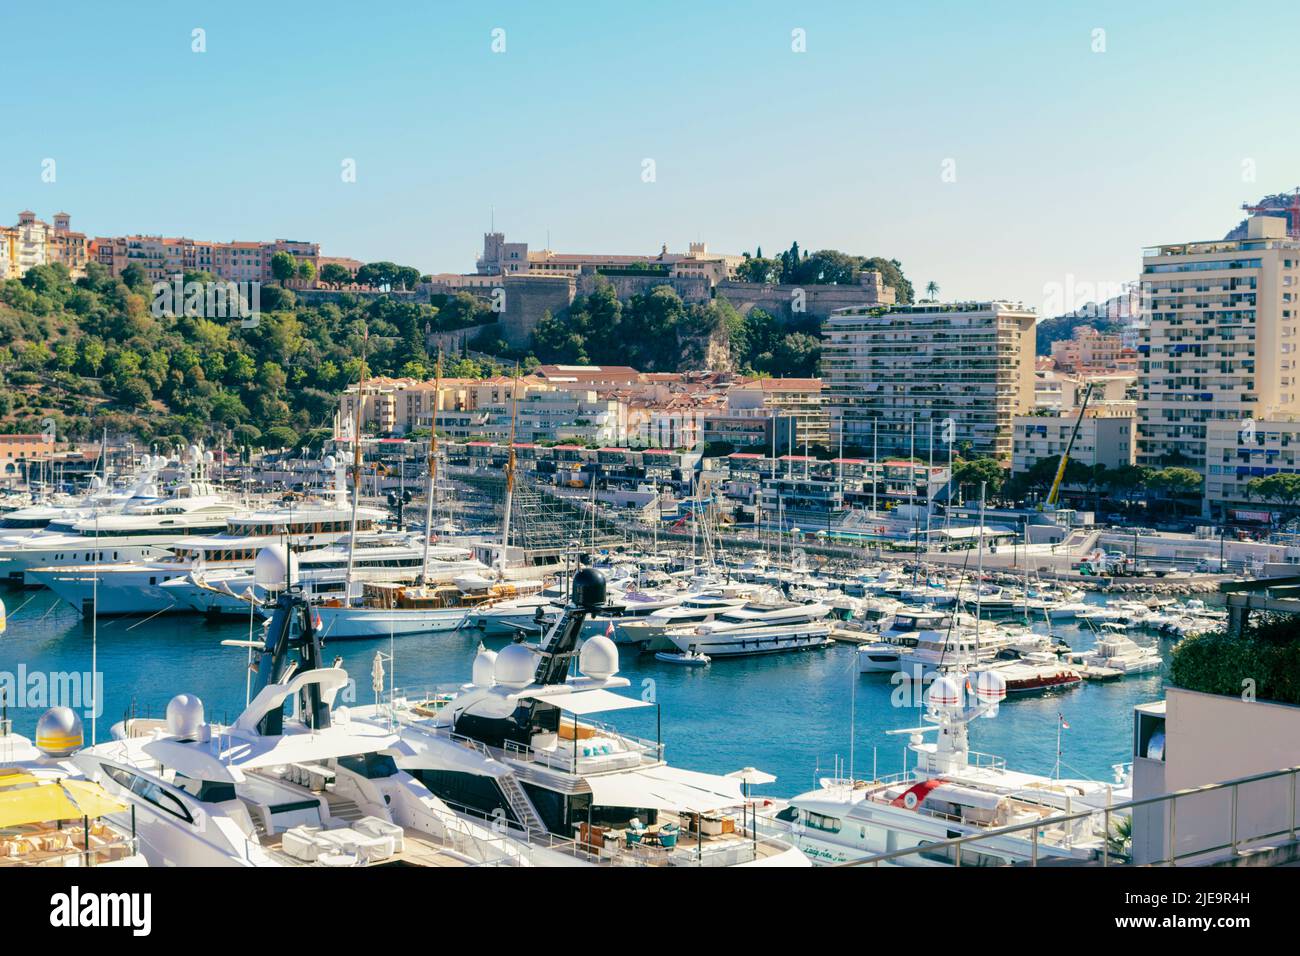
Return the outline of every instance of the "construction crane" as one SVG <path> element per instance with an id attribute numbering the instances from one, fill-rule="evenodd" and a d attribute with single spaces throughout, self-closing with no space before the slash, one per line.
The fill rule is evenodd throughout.
<path id="1" fill-rule="evenodd" d="M 1288 236 L 1292 238 L 1300 238 L 1300 187 L 1293 192 L 1288 205 L 1279 207 L 1259 205 L 1243 204 L 1241 208 L 1252 215 L 1271 215 L 1275 216 L 1281 213 L 1286 215 Z"/>
<path id="2" fill-rule="evenodd" d="M 1044 503 L 1044 507 L 1049 509 L 1055 506 L 1059 491 L 1067 468 L 1069 457 L 1084 418 L 1093 386 L 1093 382 L 1088 382 L 1085 388 L 1079 412 L 1064 450 L 1060 458 L 1056 474 L 1047 497 Z"/>

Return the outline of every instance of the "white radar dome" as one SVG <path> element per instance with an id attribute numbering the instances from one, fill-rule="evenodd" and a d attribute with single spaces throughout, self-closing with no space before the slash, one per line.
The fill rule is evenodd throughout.
<path id="1" fill-rule="evenodd" d="M 616 644 L 606 635 L 597 635 L 588 639 L 582 646 L 579 657 L 579 666 L 583 675 L 599 679 L 609 678 L 618 672 L 619 659 Z"/>
<path id="2" fill-rule="evenodd" d="M 275 543 L 260 550 L 255 560 L 254 571 L 255 584 L 266 590 L 283 590 L 287 584 L 288 574 L 288 556 L 283 546 Z"/>
<path id="3" fill-rule="evenodd" d="M 997 704 L 1004 700 L 1007 695 L 1005 679 L 999 674 L 993 671 L 986 670 L 979 673 L 975 681 L 974 693 L 978 702 L 982 704 Z"/>
<path id="4" fill-rule="evenodd" d="M 534 654 L 529 648 L 521 644 L 511 644 L 504 648 L 497 654 L 494 670 L 495 682 L 505 687 L 516 689 L 525 687 L 532 681 L 536 665 Z"/>
<path id="5" fill-rule="evenodd" d="M 54 757 L 70 755 L 82 746 L 84 739 L 81 719 L 72 709 L 65 707 L 55 707 L 46 711 L 38 720 L 35 740 L 37 748 L 45 754 Z"/>
<path id="6" fill-rule="evenodd" d="M 947 676 L 941 676 L 934 681 L 926 694 L 926 704 L 933 710 L 950 710 L 959 709 L 962 705 L 962 688 L 960 683 L 951 677 Z"/>
<path id="7" fill-rule="evenodd" d="M 166 722 L 169 733 L 184 739 L 195 739 L 199 736 L 204 723 L 204 709 L 201 699 L 194 695 L 182 693 L 177 695 L 170 700 L 166 708 Z"/>

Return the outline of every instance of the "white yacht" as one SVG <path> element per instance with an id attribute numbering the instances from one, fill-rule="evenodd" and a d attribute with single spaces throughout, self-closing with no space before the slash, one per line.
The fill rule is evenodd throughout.
<path id="1" fill-rule="evenodd" d="M 1147 673 L 1159 670 L 1164 662 L 1155 647 L 1142 646 L 1121 633 L 1103 633 L 1094 648 L 1074 655 L 1076 661 L 1087 666 L 1117 670 L 1125 675 Z"/>
<path id="2" fill-rule="evenodd" d="M 880 630 L 878 640 L 857 646 L 858 669 L 860 673 L 893 673 L 900 669 L 902 654 L 907 650 L 915 647 L 920 638 L 941 639 L 954 625 L 953 613 L 935 610 L 904 607 L 897 610 L 888 624 Z"/>
<path id="3" fill-rule="evenodd" d="M 605 583 L 600 573 L 588 567 L 574 576 L 574 601 L 540 644 L 511 643 L 498 654 L 481 648 L 473 662 L 472 681 L 455 692 L 396 696 L 385 704 L 354 708 L 353 719 L 400 727 L 401 753 L 395 760 L 468 821 L 493 821 L 498 831 L 558 862 L 613 866 L 807 866 L 809 861 L 787 841 L 763 836 L 754 830 L 755 805 L 744 798 L 739 779 L 681 769 L 666 764 L 662 742 L 635 738 L 594 719 L 594 715 L 651 706 L 647 701 L 614 692 L 630 685 L 618 672 L 618 651 L 611 639 L 599 634 L 578 645 L 585 619 L 605 605 Z"/>
<path id="4" fill-rule="evenodd" d="M 927 690 L 925 724 L 893 733 L 908 733 L 915 766 L 905 772 L 872 780 L 823 778 L 818 788 L 785 801 L 773 801 L 761 819 L 766 831 L 792 840 L 816 862 L 834 864 L 910 848 L 918 852 L 894 859 L 894 865 L 929 866 L 943 865 L 996 866 L 1051 858 L 1084 863 L 1098 859 L 1112 834 L 1105 833 L 1104 812 L 1064 823 L 1052 821 L 1055 816 L 1127 801 L 1127 786 L 1043 776 L 1009 770 L 1003 759 L 969 750 L 968 727 L 977 717 L 994 717 L 1007 691 L 996 673 L 987 673 L 974 682 L 941 677 Z M 923 848 L 956 837 L 983 833 L 991 836 L 962 846 L 960 855 L 951 847 Z M 1042 821 L 1039 827 L 998 835 L 1000 828 Z M 1113 835 L 1120 820 L 1117 812 L 1110 828 Z"/>
<path id="5" fill-rule="evenodd" d="M 226 517 L 224 530 L 217 534 L 187 538 L 171 546 L 169 551 L 149 561 L 106 561 L 79 565 L 29 569 L 27 579 L 49 588 L 70 605 L 85 614 L 114 615 L 153 614 L 174 610 L 189 612 L 195 608 L 164 586 L 173 580 L 194 574 L 215 577 L 238 576 L 240 571 L 250 573 L 258 552 L 269 545 L 284 544 L 294 552 L 308 552 L 295 557 L 295 563 L 304 562 L 314 567 L 325 567 L 346 551 L 320 552 L 348 537 L 351 511 L 344 506 L 325 503 L 306 503 L 301 506 L 238 514 Z M 370 544 L 380 540 L 400 548 L 399 540 L 392 535 L 377 538 L 376 528 L 388 517 L 382 510 L 366 508 L 359 516 L 359 528 Z M 371 554 L 372 561 L 384 559 Z"/>
<path id="6" fill-rule="evenodd" d="M 712 621 L 666 631 L 665 636 L 678 650 L 688 653 L 702 653 L 715 660 L 720 658 L 758 655 L 826 647 L 831 641 L 832 625 L 827 619 L 832 611 L 830 606 L 820 602 L 809 603 L 748 601 L 744 605 L 718 613 Z"/>
<path id="7" fill-rule="evenodd" d="M 31 583 L 27 573 L 33 569 L 64 567 L 95 563 L 148 561 L 170 554 L 173 548 L 191 536 L 207 536 L 224 530 L 227 519 L 244 508 L 216 493 L 207 480 L 204 454 L 194 447 L 189 457 L 189 479 L 164 497 L 133 499 L 116 512 L 54 522 L 41 531 L 0 547 L 0 575 Z"/>
<path id="8" fill-rule="evenodd" d="M 86 778 L 68 758 L 84 743 L 80 718 L 70 709 L 56 706 L 42 715 L 37 724 L 35 741 L 14 732 L 7 716 L 0 716 L 0 806 L 4 806 L 0 829 L 0 871 L 10 867 L 146 866 L 129 820 L 122 817 L 128 806 Z"/>
<path id="9" fill-rule="evenodd" d="M 184 693 L 171 699 L 164 720 L 130 718 L 114 726 L 112 741 L 78 751 L 72 759 L 83 772 L 132 807 L 144 855 L 152 866 L 358 866 L 397 863 L 420 865 L 528 864 L 528 858 L 513 841 L 501 838 L 488 827 L 460 817 L 393 761 L 404 749 L 390 727 L 352 719 L 338 696 L 350 686 L 346 671 L 322 663 L 320 636 L 301 597 L 282 595 L 263 644 L 259 643 L 258 683 L 246 708 L 229 727 L 208 723 L 200 700 Z"/>
<path id="10" fill-rule="evenodd" d="M 616 628 L 614 639 L 617 644 L 635 646 L 646 652 L 668 651 L 675 648 L 668 636 L 669 631 L 676 628 L 694 626 L 713 621 L 719 614 L 743 606 L 760 591 L 767 592 L 766 588 L 752 586 L 738 587 L 733 586 L 694 594 L 669 607 L 662 608 L 645 617 L 621 621 Z"/>

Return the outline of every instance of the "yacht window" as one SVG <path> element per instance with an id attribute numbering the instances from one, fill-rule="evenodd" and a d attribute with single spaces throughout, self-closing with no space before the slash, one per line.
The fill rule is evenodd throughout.
<path id="1" fill-rule="evenodd" d="M 144 777 L 115 767 L 104 766 L 106 773 L 121 786 L 128 789 L 142 800 L 155 806 L 162 810 L 187 822 L 194 822 L 191 814 L 179 800 L 160 786 Z"/>
<path id="2" fill-rule="evenodd" d="M 337 758 L 339 766 L 358 774 L 368 779 L 377 779 L 391 776 L 399 772 L 392 757 L 384 754 L 371 753 Z"/>
<path id="3" fill-rule="evenodd" d="M 833 833 L 838 833 L 841 829 L 841 821 L 837 818 L 809 811 L 804 812 L 804 823 L 811 828 Z"/>

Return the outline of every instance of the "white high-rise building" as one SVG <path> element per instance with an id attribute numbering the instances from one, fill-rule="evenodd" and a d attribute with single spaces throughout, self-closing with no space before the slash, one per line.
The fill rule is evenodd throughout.
<path id="1" fill-rule="evenodd" d="M 1149 320 L 1139 340 L 1138 464 L 1154 467 L 1185 466 L 1206 473 L 1208 426 L 1221 425 L 1231 431 L 1245 419 L 1284 416 L 1300 412 L 1300 370 L 1297 366 L 1297 316 L 1300 309 L 1300 241 L 1287 237 L 1285 219 L 1260 215 L 1249 219 L 1246 239 L 1164 245 L 1145 251 L 1142 284 Z"/>
<path id="2" fill-rule="evenodd" d="M 935 455 L 942 453 L 941 421 L 953 418 L 957 452 L 1011 459 L 1014 415 L 1030 412 L 1035 402 L 1035 313 L 1020 304 L 994 301 L 950 304 L 928 303 L 887 308 L 857 307 L 835 310 L 823 325 L 822 375 L 831 444 L 839 443 L 842 428 L 844 447 L 879 448 L 880 454 L 906 454 L 913 446 L 918 456 L 927 455 L 933 430 Z"/>

